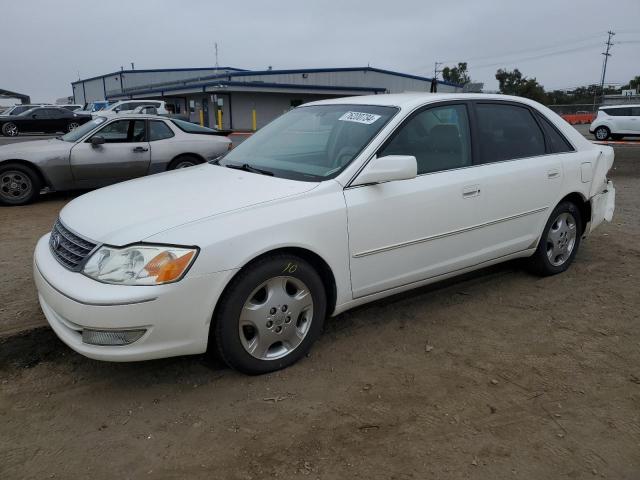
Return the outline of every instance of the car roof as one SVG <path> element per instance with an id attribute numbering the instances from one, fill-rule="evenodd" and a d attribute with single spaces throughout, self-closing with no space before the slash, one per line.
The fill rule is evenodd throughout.
<path id="1" fill-rule="evenodd" d="M 109 120 L 116 119 L 153 119 L 168 120 L 172 120 L 172 118 L 161 115 L 152 114 L 130 113 L 121 113 L 116 116 L 106 116 L 102 117 Z M 98 112 L 93 112 L 95 117 L 100 117 L 100 111 L 96 111 Z"/>
<path id="2" fill-rule="evenodd" d="M 303 106 L 316 105 L 338 105 L 343 104 L 386 106 L 399 107 L 403 109 L 409 109 L 417 107 L 424 104 L 442 101 L 455 100 L 494 100 L 511 101 L 535 106 L 537 102 L 521 97 L 498 94 L 449 93 L 408 92 L 406 93 L 370 95 L 364 96 L 346 97 L 317 101 L 304 104 Z"/>

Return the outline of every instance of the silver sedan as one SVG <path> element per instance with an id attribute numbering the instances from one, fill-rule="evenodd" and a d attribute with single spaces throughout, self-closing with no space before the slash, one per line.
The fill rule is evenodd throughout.
<path id="1" fill-rule="evenodd" d="M 152 115 L 122 115 L 115 118 L 97 117 L 65 135 L 54 139 L 23 142 L 0 146 L 0 203 L 7 205 L 20 205 L 28 203 L 35 199 L 43 188 L 53 191 L 96 188 L 130 179 L 164 171 L 183 168 L 215 159 L 231 149 L 231 141 L 214 130 L 178 119 Z"/>

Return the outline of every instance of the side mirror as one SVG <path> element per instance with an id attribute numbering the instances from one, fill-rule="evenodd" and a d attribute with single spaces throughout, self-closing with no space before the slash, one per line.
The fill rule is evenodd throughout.
<path id="1" fill-rule="evenodd" d="M 390 155 L 382 157 L 376 157 L 371 160 L 361 172 L 351 185 L 363 185 L 380 183 L 399 180 L 407 180 L 417 177 L 417 162 L 415 156 L 403 155 Z"/>
<path id="2" fill-rule="evenodd" d="M 93 147 L 97 147 L 97 146 L 105 143 L 105 141 L 104 137 L 100 136 L 93 136 L 92 138 L 91 136 L 90 142 Z"/>

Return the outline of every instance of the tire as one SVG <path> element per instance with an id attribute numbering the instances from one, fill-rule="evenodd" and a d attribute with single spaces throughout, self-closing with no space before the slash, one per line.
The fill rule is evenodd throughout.
<path id="1" fill-rule="evenodd" d="M 12 122 L 6 122 L 2 127 L 2 131 L 3 135 L 11 137 L 17 136 L 19 134 L 18 127 Z"/>
<path id="2" fill-rule="evenodd" d="M 604 126 L 599 126 L 601 127 L 597 127 L 594 131 L 594 135 L 597 140 L 602 141 L 607 140 L 611 135 L 609 128 Z"/>
<path id="3" fill-rule="evenodd" d="M 67 132 L 71 132 L 77 128 L 79 127 L 79 123 L 75 122 L 70 122 L 67 127 Z"/>
<path id="4" fill-rule="evenodd" d="M 24 205 L 33 201 L 39 194 L 42 187 L 42 183 L 39 176 L 34 169 L 21 163 L 9 162 L 0 166 L 0 204 L 7 205 Z"/>
<path id="5" fill-rule="evenodd" d="M 582 234 L 583 221 L 579 209 L 574 203 L 567 201 L 562 201 L 553 211 L 544 229 L 536 251 L 528 260 L 528 267 L 530 271 L 541 276 L 554 275 L 566 271 L 573 261 L 578 250 Z"/>
<path id="6" fill-rule="evenodd" d="M 326 314 L 327 303 L 324 285 L 319 275 L 309 263 L 298 256 L 287 254 L 274 254 L 255 261 L 233 279 L 220 300 L 214 316 L 209 339 L 209 354 L 213 348 L 226 364 L 243 373 L 253 375 L 268 373 L 290 366 L 306 355 L 317 338 L 321 334 Z"/>
<path id="7" fill-rule="evenodd" d="M 194 156 L 188 155 L 183 155 L 171 161 L 167 169 L 168 170 L 173 170 L 177 169 L 186 168 L 197 165 L 203 163 L 202 160 Z"/>

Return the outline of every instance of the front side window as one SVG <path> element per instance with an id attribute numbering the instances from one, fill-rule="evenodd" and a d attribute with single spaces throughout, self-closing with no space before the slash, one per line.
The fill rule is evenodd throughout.
<path id="1" fill-rule="evenodd" d="M 545 151 L 545 145 L 543 133 L 528 108 L 509 104 L 485 103 L 478 103 L 476 108 L 480 150 L 482 163 L 488 163 L 544 155 Z"/>
<path id="2" fill-rule="evenodd" d="M 162 121 L 157 121 L 153 120 L 149 122 L 149 141 L 155 141 L 170 138 L 174 136 L 172 130 Z"/>
<path id="3" fill-rule="evenodd" d="M 410 155 L 415 156 L 417 162 L 418 174 L 422 174 L 465 167 L 472 165 L 469 124 L 466 106 L 462 105 L 450 105 L 446 106 L 430 108 L 415 115 L 398 129 L 389 142 L 377 156 L 396 155 Z"/>
<path id="4" fill-rule="evenodd" d="M 94 135 L 103 137 L 105 139 L 105 143 L 132 143 L 145 141 L 145 120 L 120 120 L 109 123 Z"/>
<path id="5" fill-rule="evenodd" d="M 351 162 L 397 112 L 397 108 L 384 106 L 335 104 L 297 107 L 278 118 L 233 149 L 220 161 L 220 165 L 238 168 L 248 166 L 261 169 L 278 177 L 307 181 L 320 181 L 335 177 Z"/>

